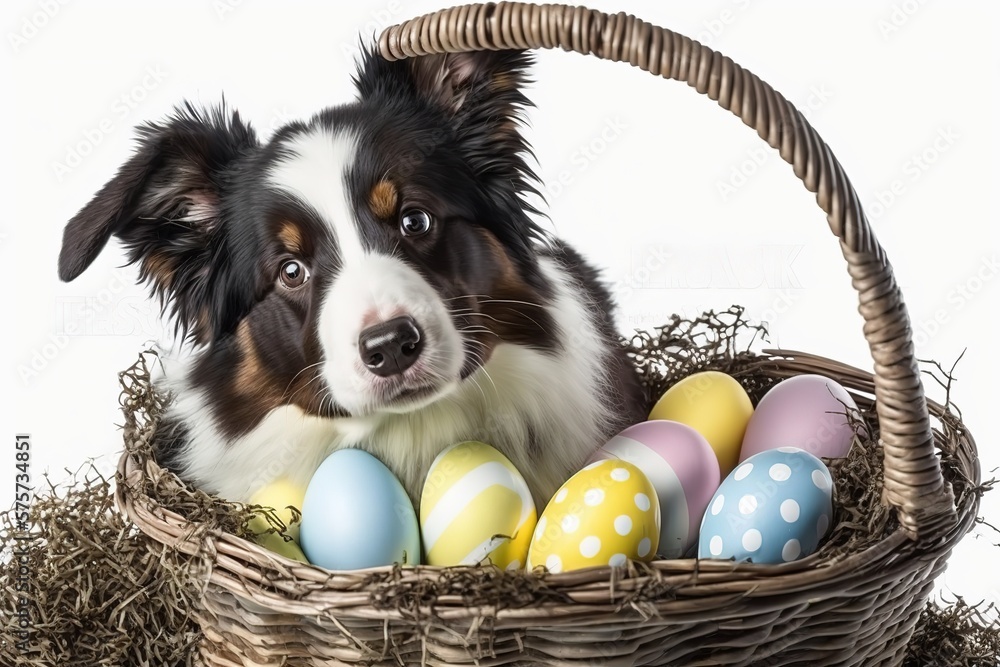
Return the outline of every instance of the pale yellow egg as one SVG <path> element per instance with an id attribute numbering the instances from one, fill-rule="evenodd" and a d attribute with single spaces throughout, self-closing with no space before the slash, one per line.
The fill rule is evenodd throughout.
<path id="1" fill-rule="evenodd" d="M 669 420 L 685 424 L 695 429 L 708 441 L 719 461 L 721 477 L 725 478 L 738 462 L 744 435 L 753 412 L 751 400 L 739 382 L 727 374 L 716 371 L 704 371 L 685 378 L 666 391 L 650 412 L 649 420 Z"/>
<path id="2" fill-rule="evenodd" d="M 485 443 L 470 441 L 456 444 L 442 452 L 431 465 L 421 494 L 420 511 L 421 534 L 427 564 L 442 566 L 471 565 L 490 563 L 506 569 L 524 568 L 530 537 L 536 521 L 536 510 L 527 484 L 517 469 L 502 453 Z"/>
<path id="3" fill-rule="evenodd" d="M 254 538 L 255 542 L 273 552 L 297 561 L 308 563 L 307 558 L 296 541 L 286 541 L 279 533 L 263 533 L 258 535 Z"/>
<path id="4" fill-rule="evenodd" d="M 284 478 L 280 478 L 263 487 L 252 496 L 250 504 L 274 509 L 274 514 L 286 527 L 285 532 L 293 541 L 287 542 L 277 533 L 267 531 L 280 527 L 272 525 L 262 511 L 255 515 L 247 525 L 256 535 L 255 542 L 287 557 L 304 562 L 308 562 L 298 545 L 300 526 L 299 522 L 294 522 L 291 507 L 301 510 L 305 493 L 304 488 Z"/>
<path id="5" fill-rule="evenodd" d="M 556 573 L 597 566 L 622 566 L 629 560 L 650 561 L 656 555 L 660 534 L 660 510 L 655 488 L 643 472 L 633 464 L 620 460 L 610 459 L 592 463 L 569 479 L 549 502 L 536 525 L 528 555 L 528 568 L 543 566 L 550 572 Z"/>

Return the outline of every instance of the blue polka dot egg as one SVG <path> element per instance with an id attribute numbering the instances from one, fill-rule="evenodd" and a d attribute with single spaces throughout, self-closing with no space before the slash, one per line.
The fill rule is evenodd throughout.
<path id="1" fill-rule="evenodd" d="M 730 473 L 714 495 L 703 518 L 699 538 L 699 559 L 731 559 L 762 564 L 777 564 L 798 560 L 814 552 L 829 529 L 833 515 L 832 500 L 833 485 L 830 472 L 821 460 L 800 448 L 783 447 L 762 452 L 750 457 Z"/>

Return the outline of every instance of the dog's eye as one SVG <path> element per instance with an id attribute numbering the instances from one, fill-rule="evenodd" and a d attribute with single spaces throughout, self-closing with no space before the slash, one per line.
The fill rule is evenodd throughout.
<path id="1" fill-rule="evenodd" d="M 296 260 L 288 260 L 283 263 L 279 271 L 279 279 L 282 285 L 289 289 L 295 289 L 302 286 L 309 278 L 309 273 L 307 268 L 300 262 Z"/>
<path id="2" fill-rule="evenodd" d="M 426 233 L 430 230 L 432 222 L 431 216 L 427 212 L 417 209 L 411 209 L 403 213 L 400 222 L 400 228 L 402 233 L 406 236 L 418 236 Z"/>

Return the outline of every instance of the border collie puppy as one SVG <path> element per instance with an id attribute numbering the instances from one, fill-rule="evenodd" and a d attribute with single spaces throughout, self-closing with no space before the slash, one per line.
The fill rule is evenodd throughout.
<path id="1" fill-rule="evenodd" d="M 642 389 L 615 332 L 609 293 L 578 254 L 537 227 L 525 199 L 538 181 L 526 162 L 530 150 L 521 134 L 527 54 L 496 52 L 387 61 L 368 51 L 358 67 L 356 100 L 283 127 L 264 144 L 237 113 L 184 106 L 168 119 L 140 127 L 138 151 L 66 226 L 59 264 L 60 279 L 71 281 L 89 266 L 113 235 L 120 240 L 189 345 L 183 358 L 165 361 L 160 385 L 174 396 L 153 443 L 158 461 L 191 484 L 234 501 L 246 501 L 264 484 L 282 475 L 305 486 L 322 460 L 339 447 L 364 448 L 388 465 L 416 503 L 426 472 L 437 454 L 452 443 L 474 439 L 494 445 L 524 474 L 539 509 L 609 436 L 645 417 Z"/>

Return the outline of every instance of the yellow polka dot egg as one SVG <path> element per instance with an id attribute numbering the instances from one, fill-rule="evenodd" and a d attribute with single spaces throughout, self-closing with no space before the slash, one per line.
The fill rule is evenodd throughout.
<path id="1" fill-rule="evenodd" d="M 619 460 L 603 460 L 591 464 L 573 476 L 560 488 L 544 510 L 532 537 L 527 562 L 530 570 L 543 565 L 551 574 L 596 566 L 622 566 L 629 560 L 649 561 L 654 557 L 658 547 L 660 531 L 660 515 L 659 502 L 654 487 L 642 471 L 631 463 Z"/>
<path id="2" fill-rule="evenodd" d="M 467 441 L 452 446 L 440 453 L 429 469 L 422 491 L 420 506 L 420 527 L 427 563 L 437 566 L 492 564 L 505 569 L 516 570 L 523 567 L 537 516 L 535 506 L 525 479 L 507 457 L 491 446 L 481 442 Z"/>

